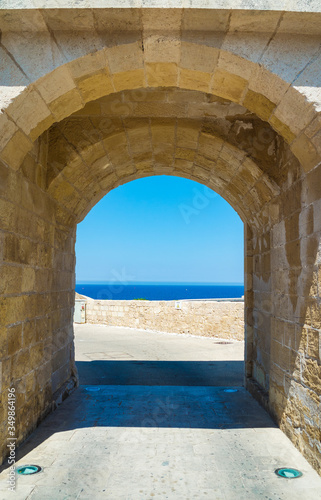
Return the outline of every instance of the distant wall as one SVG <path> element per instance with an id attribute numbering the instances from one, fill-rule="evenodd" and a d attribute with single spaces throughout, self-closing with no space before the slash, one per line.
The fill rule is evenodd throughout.
<path id="1" fill-rule="evenodd" d="M 204 336 L 212 336 L 221 338 L 243 340 L 244 336 L 244 301 L 180 301 L 181 309 L 175 309 L 175 301 L 115 300 L 93 300 L 86 297 L 86 322 L 90 323 L 146 329 L 175 333 L 186 333 Z"/>

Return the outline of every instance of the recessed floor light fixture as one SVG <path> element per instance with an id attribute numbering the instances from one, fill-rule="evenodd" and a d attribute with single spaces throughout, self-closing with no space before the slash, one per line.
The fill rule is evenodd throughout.
<path id="1" fill-rule="evenodd" d="M 90 386 L 86 388 L 86 391 L 91 392 L 95 392 L 100 391 L 100 387 L 92 386 Z"/>
<path id="2" fill-rule="evenodd" d="M 29 475 L 37 473 L 43 470 L 42 469 L 40 466 L 36 465 L 26 465 L 22 466 L 18 466 L 16 470 L 18 474 L 23 475 Z"/>
<path id="3" fill-rule="evenodd" d="M 228 388 L 223 390 L 225 391 L 223 392 L 228 393 L 234 393 L 239 391 L 237 389 L 229 388 Z"/>
<path id="4" fill-rule="evenodd" d="M 279 468 L 275 470 L 275 473 L 280 477 L 290 479 L 298 478 L 302 476 L 303 475 L 302 472 L 296 469 L 290 468 Z"/>

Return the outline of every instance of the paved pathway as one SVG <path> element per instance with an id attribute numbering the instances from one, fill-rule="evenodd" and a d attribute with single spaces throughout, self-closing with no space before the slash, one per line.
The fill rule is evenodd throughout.
<path id="1" fill-rule="evenodd" d="M 130 385 L 195 385 L 202 386 L 243 385 L 244 363 L 244 342 L 233 342 L 229 344 L 223 344 L 221 339 L 175 335 L 134 330 L 129 328 L 109 327 L 85 324 L 76 326 L 76 342 L 77 364 L 81 384 Z"/>
<path id="2" fill-rule="evenodd" d="M 211 378 L 209 385 L 194 386 L 189 375 L 189 385 L 150 385 L 148 379 L 144 385 L 83 385 L 52 414 L 42 424 L 20 449 L 19 464 L 40 464 L 44 470 L 35 476 L 17 478 L 16 493 L 6 492 L 7 469 L 0 474 L 0 498 L 23 500 L 98 500 L 102 499 L 119 500 L 167 499 L 176 500 L 200 499 L 243 500 L 261 499 L 280 500 L 321 500 L 321 479 L 280 430 L 276 428 L 267 414 L 242 387 L 215 387 L 213 381 L 215 369 L 207 371 Z M 228 362 L 230 345 L 214 344 L 213 339 L 191 339 L 181 337 L 174 339 L 175 351 L 181 342 L 182 353 L 190 339 L 194 349 L 191 355 L 180 354 L 181 361 L 204 361 L 217 357 L 217 349 L 226 349 L 223 357 Z M 278 478 L 273 471 L 281 466 L 293 466 L 302 470 L 304 477 L 294 480 Z M 119 331 L 110 334 L 116 335 L 133 359 L 142 358 L 128 348 L 136 335 L 135 331 Z M 146 362 L 148 355 L 147 344 L 158 335 L 145 333 Z M 157 343 L 170 345 L 170 336 L 159 335 Z M 78 341 L 92 330 L 77 328 Z M 85 348 L 77 354 L 81 358 L 91 353 Z M 96 335 L 105 336 L 109 329 L 96 330 Z M 112 356 L 112 341 L 106 355 Z M 137 342 L 143 335 L 137 331 Z M 168 379 L 174 380 L 179 370 Z M 236 350 L 243 346 L 232 344 Z M 224 379 L 229 382 L 228 372 Z M 101 339 L 103 345 L 107 340 Z"/>

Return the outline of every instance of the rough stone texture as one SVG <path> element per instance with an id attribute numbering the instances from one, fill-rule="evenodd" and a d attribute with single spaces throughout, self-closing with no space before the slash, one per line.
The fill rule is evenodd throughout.
<path id="1" fill-rule="evenodd" d="M 180 301 L 181 309 L 175 309 L 175 301 L 116 300 L 94 300 L 86 298 L 86 322 L 96 324 L 103 324 L 111 326 L 119 326 L 175 333 L 181 333 L 204 336 L 211 336 L 226 339 L 244 340 L 244 302 L 217 301 Z"/>
<path id="2" fill-rule="evenodd" d="M 279 2 L 259 3 L 255 12 L 241 2 L 221 6 L 214 2 L 207 8 L 178 8 L 181 4 L 131 8 L 123 2 L 120 9 L 96 9 L 106 3 L 94 0 L 90 8 L 74 8 L 75 2 L 18 1 L 1 3 L 0 94 L 0 344 L 2 375 L 0 443 L 6 443 L 6 388 L 19 386 L 17 442 L 21 442 L 60 398 L 76 384 L 74 364 L 72 318 L 74 299 L 74 249 L 76 225 L 111 188 L 144 176 L 166 174 L 192 178 L 222 195 L 235 209 L 245 223 L 245 318 L 247 387 L 264 403 L 281 427 L 320 473 L 321 469 L 320 430 L 321 362 L 320 357 L 321 303 L 321 232 L 320 5 L 317 1 L 284 7 Z M 190 210 L 200 210 L 205 195 L 190 202 Z"/>
<path id="3" fill-rule="evenodd" d="M 149 500 L 156 497 L 178 500 L 191 498 L 217 500 L 255 500 L 267 497 L 283 500 L 320 499 L 321 479 L 305 459 L 244 388 L 239 387 L 237 393 L 224 393 L 224 387 L 118 385 L 82 386 L 51 415 L 22 446 L 17 465 L 41 463 L 45 471 L 28 478 L 17 475 L 17 492 L 7 492 L 7 469 L 0 474 L 0 493 L 2 500 L 11 500 L 13 496 L 23 500 L 59 500 L 68 497 L 83 500 L 94 498 L 101 500 L 130 498 L 134 500 Z M 295 481 L 277 478 L 273 470 L 285 464 L 294 464 L 304 475 Z"/>

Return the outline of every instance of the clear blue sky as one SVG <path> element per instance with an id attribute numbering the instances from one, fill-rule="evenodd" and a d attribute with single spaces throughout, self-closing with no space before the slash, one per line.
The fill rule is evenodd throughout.
<path id="1" fill-rule="evenodd" d="M 243 223 L 231 206 L 218 195 L 204 186 L 188 179 L 166 176 L 155 176 L 137 180 L 116 188 L 105 196 L 77 227 L 76 259 L 76 279 L 78 284 L 87 281 L 108 281 L 119 280 L 125 282 L 172 282 L 243 283 Z"/>

